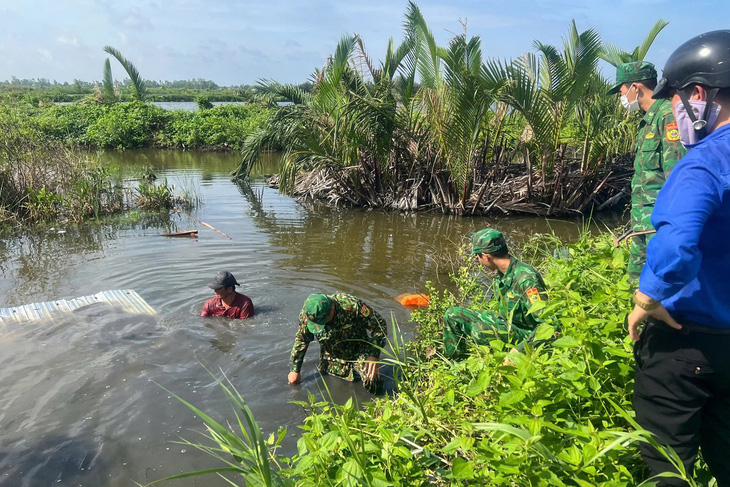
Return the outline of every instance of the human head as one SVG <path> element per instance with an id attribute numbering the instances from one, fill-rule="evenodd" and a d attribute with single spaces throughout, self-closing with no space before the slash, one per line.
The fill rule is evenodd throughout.
<path id="1" fill-rule="evenodd" d="M 616 78 L 616 82 L 608 92 L 608 95 L 618 93 L 621 95 L 621 104 L 629 111 L 648 110 L 653 102 L 651 98 L 652 92 L 656 85 L 657 72 L 653 64 L 643 61 L 624 63 L 617 66 Z"/>
<path id="2" fill-rule="evenodd" d="M 327 323 L 331 318 L 331 312 L 333 307 L 331 298 L 324 294 L 310 294 L 304 304 L 303 309 L 307 317 L 307 327 L 310 332 L 314 334 L 320 333 L 324 330 Z"/>
<path id="3" fill-rule="evenodd" d="M 672 97 L 673 110 L 682 134 L 681 119 L 686 116 L 690 125 L 689 132 L 699 140 L 712 131 L 715 125 L 711 120 L 713 116 L 717 118 L 718 107 L 713 103 L 717 100 L 725 109 L 729 109 L 730 95 L 730 30 L 718 30 L 705 33 L 695 37 L 684 43 L 671 54 L 666 63 L 660 80 L 653 94 L 654 98 Z"/>
<path id="4" fill-rule="evenodd" d="M 219 271 L 216 276 L 214 280 L 208 283 L 207 286 L 212 289 L 217 290 L 222 288 L 226 288 L 230 287 L 235 289 L 235 286 L 239 285 L 234 276 L 230 272 L 226 271 Z"/>
<path id="5" fill-rule="evenodd" d="M 508 255 L 508 246 L 501 232 L 491 228 L 487 228 L 474 233 L 471 238 L 472 246 L 472 250 L 471 255 L 484 254 L 490 254 L 496 257 L 502 257 Z"/>

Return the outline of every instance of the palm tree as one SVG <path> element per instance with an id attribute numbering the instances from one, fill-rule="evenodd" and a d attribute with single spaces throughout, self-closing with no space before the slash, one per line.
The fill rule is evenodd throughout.
<path id="1" fill-rule="evenodd" d="M 598 33 L 592 29 L 579 34 L 574 20 L 565 39 L 562 54 L 555 46 L 535 42 L 535 47 L 541 56 L 534 54 L 524 54 L 510 64 L 504 64 L 498 61 L 489 62 L 486 68 L 486 75 L 494 80 L 505 80 L 505 87 L 500 93 L 501 99 L 524 118 L 528 125 L 531 136 L 528 140 L 541 161 L 542 179 L 544 184 L 547 172 L 551 171 L 559 154 L 562 134 L 580 101 L 584 99 L 591 80 L 596 75 L 600 40 Z"/>
<path id="2" fill-rule="evenodd" d="M 612 44 L 603 44 L 599 56 L 602 59 L 616 67 L 624 63 L 643 60 L 658 34 L 670 23 L 660 18 L 654 25 L 640 45 L 635 47 L 632 52 L 627 52 Z"/>
<path id="3" fill-rule="evenodd" d="M 139 101 L 143 101 L 146 96 L 146 86 L 136 67 L 122 55 L 120 51 L 110 46 L 105 46 L 104 51 L 114 56 L 126 71 L 131 81 L 133 89 L 133 98 Z M 108 58 L 105 67 L 105 81 L 107 80 L 106 75 L 107 71 L 106 66 L 108 66 Z M 111 79 L 111 70 L 109 67 L 109 79 Z"/>
<path id="4" fill-rule="evenodd" d="M 438 207 L 446 213 L 492 208 L 500 193 L 490 181 L 512 184 L 508 164 L 523 158 L 527 171 L 527 201 L 560 211 L 587 204 L 584 192 L 600 187 L 601 162 L 629 147 L 631 124 L 617 112 L 617 99 L 605 96 L 607 82 L 596 69 L 601 45 L 599 35 L 592 29 L 579 33 L 573 20 L 562 49 L 535 41 L 536 53 L 526 54 L 511 62 L 483 61 L 480 38 L 457 34 L 446 47 L 438 46 L 415 2 L 408 3 L 404 41 L 396 48 L 391 38 L 382 63 L 377 67 L 369 56 L 359 35 L 344 35 L 326 64 L 312 75 L 312 92 L 266 80 L 260 82 L 255 97 L 271 105 L 284 101 L 291 103 L 276 110 L 265 126 L 245 140 L 242 161 L 234 177 L 246 178 L 261 159 L 261 151 L 270 146 L 283 147 L 283 163 L 278 182 L 281 192 L 292 194 L 299 171 L 312 171 L 308 181 L 320 181 L 327 192 L 307 187 L 304 194 L 362 205 L 407 209 Z M 583 176 L 565 191 L 568 165 L 578 153 Z M 532 192 L 533 164 L 540 170 L 541 191 Z M 523 202 L 523 189 L 518 176 L 510 193 Z"/>

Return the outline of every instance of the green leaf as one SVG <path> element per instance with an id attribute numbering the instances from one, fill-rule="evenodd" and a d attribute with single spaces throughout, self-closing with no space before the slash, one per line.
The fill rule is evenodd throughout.
<path id="1" fill-rule="evenodd" d="M 489 382 L 490 372 L 484 370 L 479 373 L 477 378 L 472 380 L 467 388 L 466 394 L 471 397 L 473 397 L 481 393 L 486 389 Z"/>
<path id="2" fill-rule="evenodd" d="M 538 341 L 548 340 L 554 336 L 555 328 L 549 324 L 543 323 L 538 328 L 535 333 L 533 340 Z"/>
<path id="3" fill-rule="evenodd" d="M 455 478 L 460 479 L 469 479 L 473 478 L 474 474 L 474 464 L 461 458 L 457 458 L 453 461 L 452 468 L 452 473 Z"/>
<path id="4" fill-rule="evenodd" d="M 442 448 L 445 453 L 451 454 L 455 453 L 458 449 L 469 450 L 473 446 L 474 442 L 473 438 L 462 437 L 458 437 L 453 440 Z"/>
<path id="5" fill-rule="evenodd" d="M 576 339 L 571 336 L 564 336 L 552 342 L 552 346 L 558 348 L 573 348 L 579 346 L 580 344 Z"/>
<path id="6" fill-rule="evenodd" d="M 526 398 L 526 394 L 522 391 L 508 391 L 501 394 L 499 400 L 499 405 L 503 407 L 515 404 L 520 402 Z"/>

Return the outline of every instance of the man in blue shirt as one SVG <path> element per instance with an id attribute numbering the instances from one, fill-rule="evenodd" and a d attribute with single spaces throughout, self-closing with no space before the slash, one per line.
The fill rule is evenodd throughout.
<path id="1" fill-rule="evenodd" d="M 687 478 L 692 478 L 692 467 L 701 446 L 704 458 L 720 487 L 730 486 L 730 463 L 726 456 L 730 448 L 730 250 L 730 68 L 730 29 L 701 34 L 680 46 L 669 58 L 654 94 L 656 98 L 671 96 L 681 141 L 691 150 L 675 167 L 658 196 L 652 218 L 657 234 L 648 244 L 647 257 L 634 298 L 635 308 L 628 317 L 629 333 L 635 344 L 636 373 L 634 403 L 638 423 L 656 436 L 660 443 L 672 446 L 682 461 Z M 651 445 L 642 444 L 642 454 L 653 475 L 678 470 Z M 678 477 L 656 478 L 661 486 L 683 486 L 688 484 Z M 642 321 L 648 322 L 639 336 L 638 327 Z"/>

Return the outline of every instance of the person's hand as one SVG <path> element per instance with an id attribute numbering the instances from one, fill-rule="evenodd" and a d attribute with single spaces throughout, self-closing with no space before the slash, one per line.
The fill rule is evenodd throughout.
<path id="1" fill-rule="evenodd" d="M 365 375 L 364 380 L 368 381 L 372 381 L 376 378 L 380 378 L 380 368 L 377 357 L 371 356 L 366 359 L 365 370 L 364 369 Z"/>
<path id="2" fill-rule="evenodd" d="M 682 325 L 677 322 L 661 304 L 658 307 L 652 310 L 648 311 L 636 305 L 635 306 L 633 311 L 628 315 L 627 319 L 629 336 L 634 341 L 639 341 L 639 325 L 650 316 L 665 323 L 672 328 L 679 330 L 682 330 Z M 639 291 L 637 291 L 637 298 L 643 301 L 648 301 L 650 298 Z"/>
<path id="3" fill-rule="evenodd" d="M 634 310 L 629 314 L 627 318 L 628 330 L 630 338 L 634 341 L 639 341 L 639 325 L 649 316 L 649 312 L 635 305 Z"/>
<path id="4" fill-rule="evenodd" d="M 301 373 L 297 372 L 290 372 L 288 375 L 288 382 L 290 385 L 299 384 L 301 380 Z"/>

